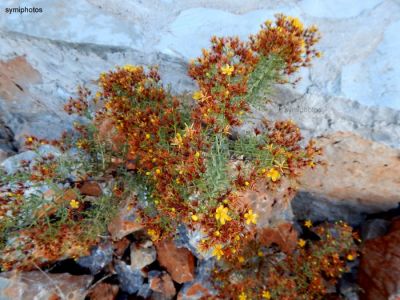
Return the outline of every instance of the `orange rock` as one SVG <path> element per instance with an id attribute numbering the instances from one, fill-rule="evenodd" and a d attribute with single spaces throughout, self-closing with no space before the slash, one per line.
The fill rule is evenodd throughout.
<path id="1" fill-rule="evenodd" d="M 126 250 L 129 246 L 131 242 L 130 241 L 128 238 L 122 238 L 122 239 L 113 243 L 114 251 L 115 255 L 118 257 L 122 257 Z"/>
<path id="2" fill-rule="evenodd" d="M 94 287 L 88 296 L 90 299 L 95 300 L 112 300 L 116 299 L 117 293 L 118 295 L 119 287 L 116 285 L 114 285 L 106 283 L 100 283 Z"/>
<path id="3" fill-rule="evenodd" d="M 195 260 L 193 255 L 188 249 L 184 248 L 179 248 L 175 245 L 174 241 L 169 241 L 165 240 L 156 244 L 157 254 L 158 260 L 161 265 L 166 268 L 169 273 L 175 282 L 182 283 L 194 280 Z"/>
<path id="4" fill-rule="evenodd" d="M 258 231 L 258 237 L 261 244 L 268 247 L 274 244 L 278 245 L 282 251 L 286 253 L 290 253 L 296 248 L 298 236 L 297 231 L 294 229 L 293 224 L 287 223 L 281 223 L 277 227 L 271 228 L 270 227 L 264 228 Z"/>
<path id="5" fill-rule="evenodd" d="M 275 186 L 277 187 L 272 191 L 268 189 L 265 183 L 259 182 L 251 189 L 238 193 L 240 203 L 242 203 L 243 208 L 247 206 L 252 209 L 258 215 L 257 222 L 257 228 L 274 227 L 278 224 L 282 223 L 282 221 L 290 221 L 292 218 L 292 212 L 290 203 L 295 194 L 289 188 L 291 183 L 282 177 L 281 184 Z"/>
<path id="6" fill-rule="evenodd" d="M 400 219 L 397 219 L 392 225 L 388 233 L 384 236 L 366 241 L 363 247 L 362 252 L 361 260 L 359 268 L 359 284 L 363 291 L 361 295 L 361 299 L 372 300 L 398 299 L 400 291 Z"/>
<path id="7" fill-rule="evenodd" d="M 202 299 L 206 297 L 210 297 L 211 294 L 209 290 L 200 283 L 196 282 L 181 290 L 178 295 L 177 300 L 189 300 L 194 299 L 192 300 L 198 299 Z"/>
<path id="8" fill-rule="evenodd" d="M 327 165 L 318 166 L 313 170 L 306 170 L 300 180 L 300 190 L 308 193 L 314 198 L 321 198 L 324 202 L 338 205 L 344 204 L 348 207 L 355 207 L 358 213 L 365 212 L 370 213 L 384 211 L 398 206 L 400 191 L 400 178 L 397 173 L 400 168 L 400 151 L 378 143 L 367 140 L 353 133 L 347 132 L 339 132 L 322 137 L 317 140 L 317 146 L 322 147 L 324 152 L 321 158 Z M 311 202 L 306 199 L 307 205 Z"/>
<path id="9" fill-rule="evenodd" d="M 132 233 L 140 230 L 144 228 L 142 224 L 137 221 L 135 212 L 134 208 L 134 196 L 127 199 L 121 207 L 118 214 L 116 216 L 110 223 L 108 226 L 108 230 L 113 240 L 117 241 L 128 235 Z"/>
<path id="10" fill-rule="evenodd" d="M 154 291 L 160 293 L 164 296 L 169 299 L 175 296 L 176 292 L 176 290 L 173 282 L 170 275 L 168 273 L 164 272 L 164 273 L 157 277 L 154 277 L 150 279 L 150 289 Z"/>
<path id="11" fill-rule="evenodd" d="M 83 195 L 99 197 L 102 193 L 102 190 L 98 183 L 86 181 L 79 189 L 80 191 Z"/>
<path id="12" fill-rule="evenodd" d="M 42 81 L 41 74 L 36 70 L 32 67 L 25 57 L 20 56 L 5 62 L 0 61 L 0 98 L 3 98 L 7 100 L 13 100 L 22 97 L 30 97 L 28 91 L 28 85 L 33 84 L 39 83 Z"/>

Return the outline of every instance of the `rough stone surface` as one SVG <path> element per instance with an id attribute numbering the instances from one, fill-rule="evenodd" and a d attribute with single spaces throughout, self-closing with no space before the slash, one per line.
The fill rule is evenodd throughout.
<path id="1" fill-rule="evenodd" d="M 175 296 L 176 292 L 176 290 L 173 282 L 170 275 L 168 273 L 164 272 L 155 271 L 151 271 L 150 273 L 149 271 L 149 278 L 150 288 L 153 292 L 158 293 L 162 295 L 164 299 L 171 299 Z"/>
<path id="2" fill-rule="evenodd" d="M 273 227 L 285 220 L 288 221 L 292 221 L 293 215 L 291 208 L 290 203 L 294 196 L 294 194 L 288 192 L 289 182 L 285 180 L 282 180 L 282 184 L 274 191 L 269 191 L 266 186 L 261 183 L 256 184 L 252 189 L 247 190 L 238 194 L 239 200 L 242 205 L 251 207 L 258 216 L 257 223 L 257 228 Z"/>
<path id="3" fill-rule="evenodd" d="M 134 206 L 131 197 L 125 201 L 121 207 L 119 212 L 116 216 L 111 222 L 108 226 L 109 231 L 113 240 L 117 241 L 130 234 L 137 231 L 143 229 L 143 225 L 137 222 L 135 212 L 133 208 Z"/>
<path id="4" fill-rule="evenodd" d="M 89 286 L 93 279 L 93 277 L 88 275 L 76 276 L 65 273 L 63 274 L 57 274 L 43 273 L 39 271 L 32 271 L 34 272 L 18 273 L 9 272 L 0 274 L 0 299 L 5 300 L 48 300 L 61 299 L 84 300 Z"/>
<path id="5" fill-rule="evenodd" d="M 179 292 L 177 299 L 180 300 L 198 300 L 211 297 L 217 294 L 212 285 L 210 281 L 210 276 L 215 264 L 215 259 L 210 259 L 208 260 L 199 260 L 197 265 L 196 272 L 194 280 L 189 282 L 185 283 Z"/>
<path id="6" fill-rule="evenodd" d="M 184 248 L 179 248 L 175 245 L 174 241 L 166 241 L 168 240 L 155 244 L 157 251 L 157 258 L 160 264 L 165 267 L 169 274 L 171 275 L 172 279 L 178 283 L 182 283 L 187 282 L 193 280 L 194 276 L 195 266 L 195 260 L 193 255 L 188 249 Z"/>
<path id="7" fill-rule="evenodd" d="M 133 269 L 130 265 L 128 265 L 122 261 L 120 261 L 116 263 L 115 267 L 118 277 L 120 283 L 120 287 L 122 291 L 132 294 L 137 293 L 141 288 L 143 284 L 143 278 L 140 271 L 138 270 Z"/>
<path id="8" fill-rule="evenodd" d="M 136 244 L 136 243 L 131 244 L 130 249 L 131 266 L 135 269 L 140 270 L 144 268 L 145 266 L 149 265 L 155 261 L 157 256 L 156 250 L 151 241 L 147 241 L 145 242 Z"/>
<path id="9" fill-rule="evenodd" d="M 99 283 L 92 289 L 89 295 L 88 295 L 90 299 L 97 300 L 115 300 L 119 290 L 119 287 L 116 285 L 114 285 L 106 283 Z"/>
<path id="10" fill-rule="evenodd" d="M 105 245 L 100 245 L 95 247 L 91 252 L 91 255 L 89 256 L 82 257 L 77 260 L 77 263 L 81 266 L 90 270 L 92 274 L 95 274 L 99 272 L 109 264 L 111 263 L 113 255 L 113 248 L 111 244 L 103 244 Z"/>
<path id="11" fill-rule="evenodd" d="M 400 219 L 396 219 L 393 223 L 388 233 L 384 236 L 366 241 L 363 247 L 359 271 L 359 283 L 364 292 L 361 295 L 361 299 L 374 300 L 397 299 L 400 293 Z"/>
<path id="12" fill-rule="evenodd" d="M 144 1 L 96 0 L 78 0 L 73 4 L 67 1 L 35 0 L 32 4 L 43 8 L 46 12 L 37 14 L 4 14 L 0 22 L 0 58 L 3 68 L 11 64 L 19 67 L 6 72 L 18 72 L 18 76 L 25 76 L 21 70 L 27 70 L 30 76 L 14 81 L 23 88 L 23 92 L 12 81 L 0 99 L 1 117 L 15 134 L 16 142 L 21 142 L 23 134 L 32 133 L 40 136 L 57 137 L 63 129 L 70 129 L 73 118 L 64 114 L 61 108 L 68 98 L 74 95 L 77 84 L 85 84 L 93 87 L 99 73 L 117 65 L 130 64 L 159 64 L 164 83 L 172 83 L 173 92 L 192 91 L 196 86 L 186 77 L 186 61 L 199 55 L 201 48 L 209 46 L 209 40 L 212 35 L 238 35 L 243 38 L 257 31 L 261 23 L 279 12 L 300 17 L 307 25 L 315 23 L 320 29 L 323 37 L 319 45 L 325 56 L 315 61 L 311 69 L 302 71 L 303 79 L 294 91 L 291 87 L 281 87 L 271 96 L 274 104 L 256 112 L 254 123 L 261 116 L 272 118 L 291 118 L 298 122 L 307 138 L 340 130 L 353 131 L 367 138 L 400 148 L 399 88 L 400 70 L 397 33 L 400 25 L 400 4 L 397 0 L 337 1 L 286 0 L 278 2 L 270 0 L 255 1 L 223 0 L 217 2 L 209 0 L 178 0 L 173 2 L 166 0 Z M 4 0 L 0 8 L 13 7 L 13 0 Z"/>
<path id="13" fill-rule="evenodd" d="M 274 244 L 278 245 L 283 252 L 290 253 L 295 249 L 297 245 L 298 237 L 297 231 L 291 223 L 282 223 L 274 227 L 267 227 L 259 230 L 258 236 L 259 234 L 259 240 L 261 244 L 268 247 Z"/>
<path id="14" fill-rule="evenodd" d="M 377 238 L 386 234 L 390 225 L 390 221 L 389 221 L 382 219 L 372 219 L 374 220 L 369 220 L 365 222 L 361 225 L 361 239 L 364 241 Z"/>
<path id="15" fill-rule="evenodd" d="M 342 219 L 353 224 L 359 224 L 362 219 L 361 213 L 372 213 L 384 211 L 397 207 L 400 201 L 400 181 L 397 171 L 400 166 L 400 155 L 399 150 L 393 149 L 385 145 L 370 141 L 352 133 L 343 132 L 321 137 L 316 144 L 325 148 L 322 158 L 327 165 L 317 167 L 313 170 L 307 170 L 300 180 L 300 192 L 293 201 L 293 210 L 299 219 L 309 218 L 315 221 L 328 219 L 333 220 Z"/>

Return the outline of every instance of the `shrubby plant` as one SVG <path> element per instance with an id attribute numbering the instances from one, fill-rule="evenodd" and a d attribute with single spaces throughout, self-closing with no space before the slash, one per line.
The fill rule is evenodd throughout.
<path id="1" fill-rule="evenodd" d="M 51 144 L 61 152 L 61 156 L 50 155 L 38 158 L 35 162 L 23 162 L 17 173 L 2 175 L 0 192 L 1 264 L 3 269 L 30 269 L 34 265 L 42 266 L 63 258 L 87 255 L 91 246 L 106 238 L 108 224 L 116 214 L 124 200 L 135 192 L 133 207 L 137 214 L 137 221 L 142 224 L 153 241 L 176 238 L 178 226 L 185 225 L 188 229 L 201 232 L 202 238 L 198 251 L 211 253 L 216 259 L 245 273 L 252 256 L 247 252 L 256 235 L 257 212 L 239 198 L 240 193 L 262 182 L 271 192 L 282 186 L 283 179 L 293 183 L 304 168 L 312 168 L 321 162 L 316 158 L 321 152 L 312 141 L 302 148 L 300 130 L 293 121 L 263 122 L 250 133 L 244 136 L 233 134 L 233 129 L 243 124 L 250 115 L 251 108 L 266 104 L 265 98 L 273 84 L 295 82 L 292 75 L 301 67 L 308 66 L 313 58 L 321 55 L 314 47 L 320 36 L 315 26 L 305 28 L 297 18 L 278 15 L 274 23 L 267 21 L 258 33 L 245 42 L 234 37 L 212 38 L 210 50 L 203 49 L 202 56 L 190 62 L 189 74 L 198 84 L 199 89 L 193 93 L 192 101 L 184 101 L 164 88 L 156 68 L 127 65 L 100 75 L 98 92 L 93 96 L 89 90 L 80 87 L 77 99 L 72 99 L 64 108 L 69 113 L 79 115 L 84 122 L 74 124 L 74 132 L 66 133 L 60 141 L 49 141 L 27 136 L 26 146 L 38 150 L 42 144 Z M 322 239 L 307 250 L 303 250 L 262 271 L 262 278 L 247 277 L 243 282 L 227 287 L 228 277 L 221 277 L 216 281 L 221 292 L 241 299 L 270 298 L 282 299 L 285 292 L 280 284 L 287 281 L 287 287 L 300 282 L 292 272 L 302 272 L 302 259 L 326 248 L 326 241 Z M 82 193 L 79 187 L 88 182 L 99 184 L 103 191 L 100 196 L 89 196 Z M 246 292 L 244 283 L 251 280 L 255 292 Z M 313 276 L 321 276 L 317 270 L 311 270 Z M 289 296 L 296 300 L 301 291 Z M 316 289 L 315 295 L 323 294 L 323 289 Z M 334 269 L 334 277 L 341 273 Z"/>

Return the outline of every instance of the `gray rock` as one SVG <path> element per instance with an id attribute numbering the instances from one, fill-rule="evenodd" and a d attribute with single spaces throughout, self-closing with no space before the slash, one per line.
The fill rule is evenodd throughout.
<path id="1" fill-rule="evenodd" d="M 151 296 L 152 292 L 150 288 L 150 285 L 147 283 L 142 285 L 137 293 L 137 295 L 142 297 L 146 299 L 147 299 Z"/>
<path id="2" fill-rule="evenodd" d="M 135 243 L 131 244 L 130 248 L 130 252 L 131 264 L 132 268 L 139 270 L 143 269 L 145 266 L 149 265 L 155 261 L 157 256 L 156 250 L 151 241 L 146 241 L 144 242 L 135 244 Z"/>
<path id="3" fill-rule="evenodd" d="M 36 157 L 37 158 L 38 154 L 33 151 L 29 150 L 5 159 L 0 165 L 8 174 L 14 174 L 18 169 L 22 165 L 19 163 L 23 160 L 29 161 L 33 161 Z"/>
<path id="4" fill-rule="evenodd" d="M 391 222 L 383 219 L 374 219 L 372 220 L 368 220 L 361 225 L 361 237 L 363 241 L 364 241 L 377 238 L 386 234 L 388 230 Z"/>
<path id="5" fill-rule="evenodd" d="M 113 248 L 111 244 L 104 244 L 102 245 L 96 246 L 91 252 L 91 256 L 82 257 L 77 260 L 77 263 L 81 266 L 90 270 L 92 274 L 96 274 L 102 270 L 105 267 L 112 262 L 113 254 Z"/>
<path id="6" fill-rule="evenodd" d="M 138 292 L 142 287 L 143 283 L 143 279 L 142 275 L 140 271 L 133 268 L 129 265 L 122 261 L 118 261 L 115 266 L 115 269 L 117 273 L 120 284 L 120 286 L 121 290 L 130 294 L 133 294 Z"/>
<path id="7" fill-rule="evenodd" d="M 39 271 L 35 271 L 31 272 L 14 273 L 10 272 L 0 274 L 0 300 L 50 300 L 58 297 L 61 299 L 84 300 L 88 291 L 89 286 L 93 280 L 93 277 L 88 275 L 76 276 L 65 273 L 59 274 L 44 273 Z"/>

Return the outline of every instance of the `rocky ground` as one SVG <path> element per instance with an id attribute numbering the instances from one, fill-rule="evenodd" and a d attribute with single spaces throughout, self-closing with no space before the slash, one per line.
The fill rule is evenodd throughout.
<path id="1" fill-rule="evenodd" d="M 163 80 L 177 95 L 193 91 L 196 87 L 186 74 L 188 60 L 196 57 L 212 35 L 238 35 L 243 38 L 257 31 L 261 22 L 279 12 L 300 17 L 307 24 L 316 24 L 323 33 L 320 48 L 325 54 L 308 70 L 302 72 L 302 81 L 295 87 L 277 86 L 271 96 L 272 104 L 254 111 L 254 118 L 239 131 L 246 131 L 264 116 L 274 119 L 293 119 L 298 123 L 307 138 L 314 137 L 325 150 L 326 165 L 302 177 L 300 190 L 290 207 L 282 207 L 287 223 L 308 219 L 318 221 L 343 219 L 361 229 L 366 241 L 357 279 L 342 283 L 342 294 L 349 299 L 358 299 L 356 281 L 365 291 L 363 299 L 395 299 L 400 293 L 399 222 L 394 220 L 400 200 L 400 180 L 396 173 L 400 165 L 400 58 L 398 54 L 400 25 L 400 2 L 395 0 L 337 1 L 288 0 L 284 1 L 237 1 L 179 0 L 129 1 L 107 0 L 52 1 L 44 0 L 19 1 L 5 0 L 0 5 L 0 160 L 4 168 L 13 168 L 18 158 L 14 154 L 24 155 L 23 141 L 26 134 L 49 138 L 58 137 L 64 129 L 70 129 L 74 119 L 63 112 L 62 107 L 75 92 L 78 84 L 94 88 L 100 72 L 125 64 L 159 65 Z M 154 299 L 171 299 L 177 294 L 178 299 L 196 299 L 210 290 L 203 276 L 207 267 L 185 248 L 178 248 L 174 245 L 153 245 L 150 241 L 125 238 L 138 228 L 130 227 L 122 220 L 116 220 L 109 232 L 114 232 L 118 245 L 105 245 L 93 252 L 92 256 L 59 268 L 70 273 L 44 273 L 8 274 L 0 276 L 0 299 L 34 299 L 33 294 L 41 295 L 37 299 L 52 299 L 54 293 L 70 299 L 83 299 L 87 293 L 94 299 L 112 299 L 118 294 L 122 297 L 138 292 L 145 298 L 151 294 Z M 3 9 L 25 5 L 44 8 L 42 14 L 6 15 Z M 284 226 L 278 222 L 273 225 L 278 240 Z M 103 281 L 98 281 L 110 267 L 114 276 Z M 141 270 L 148 266 L 153 270 L 144 276 Z M 283 235 L 285 241 L 290 242 L 285 228 Z M 121 284 L 115 285 L 116 277 Z"/>

